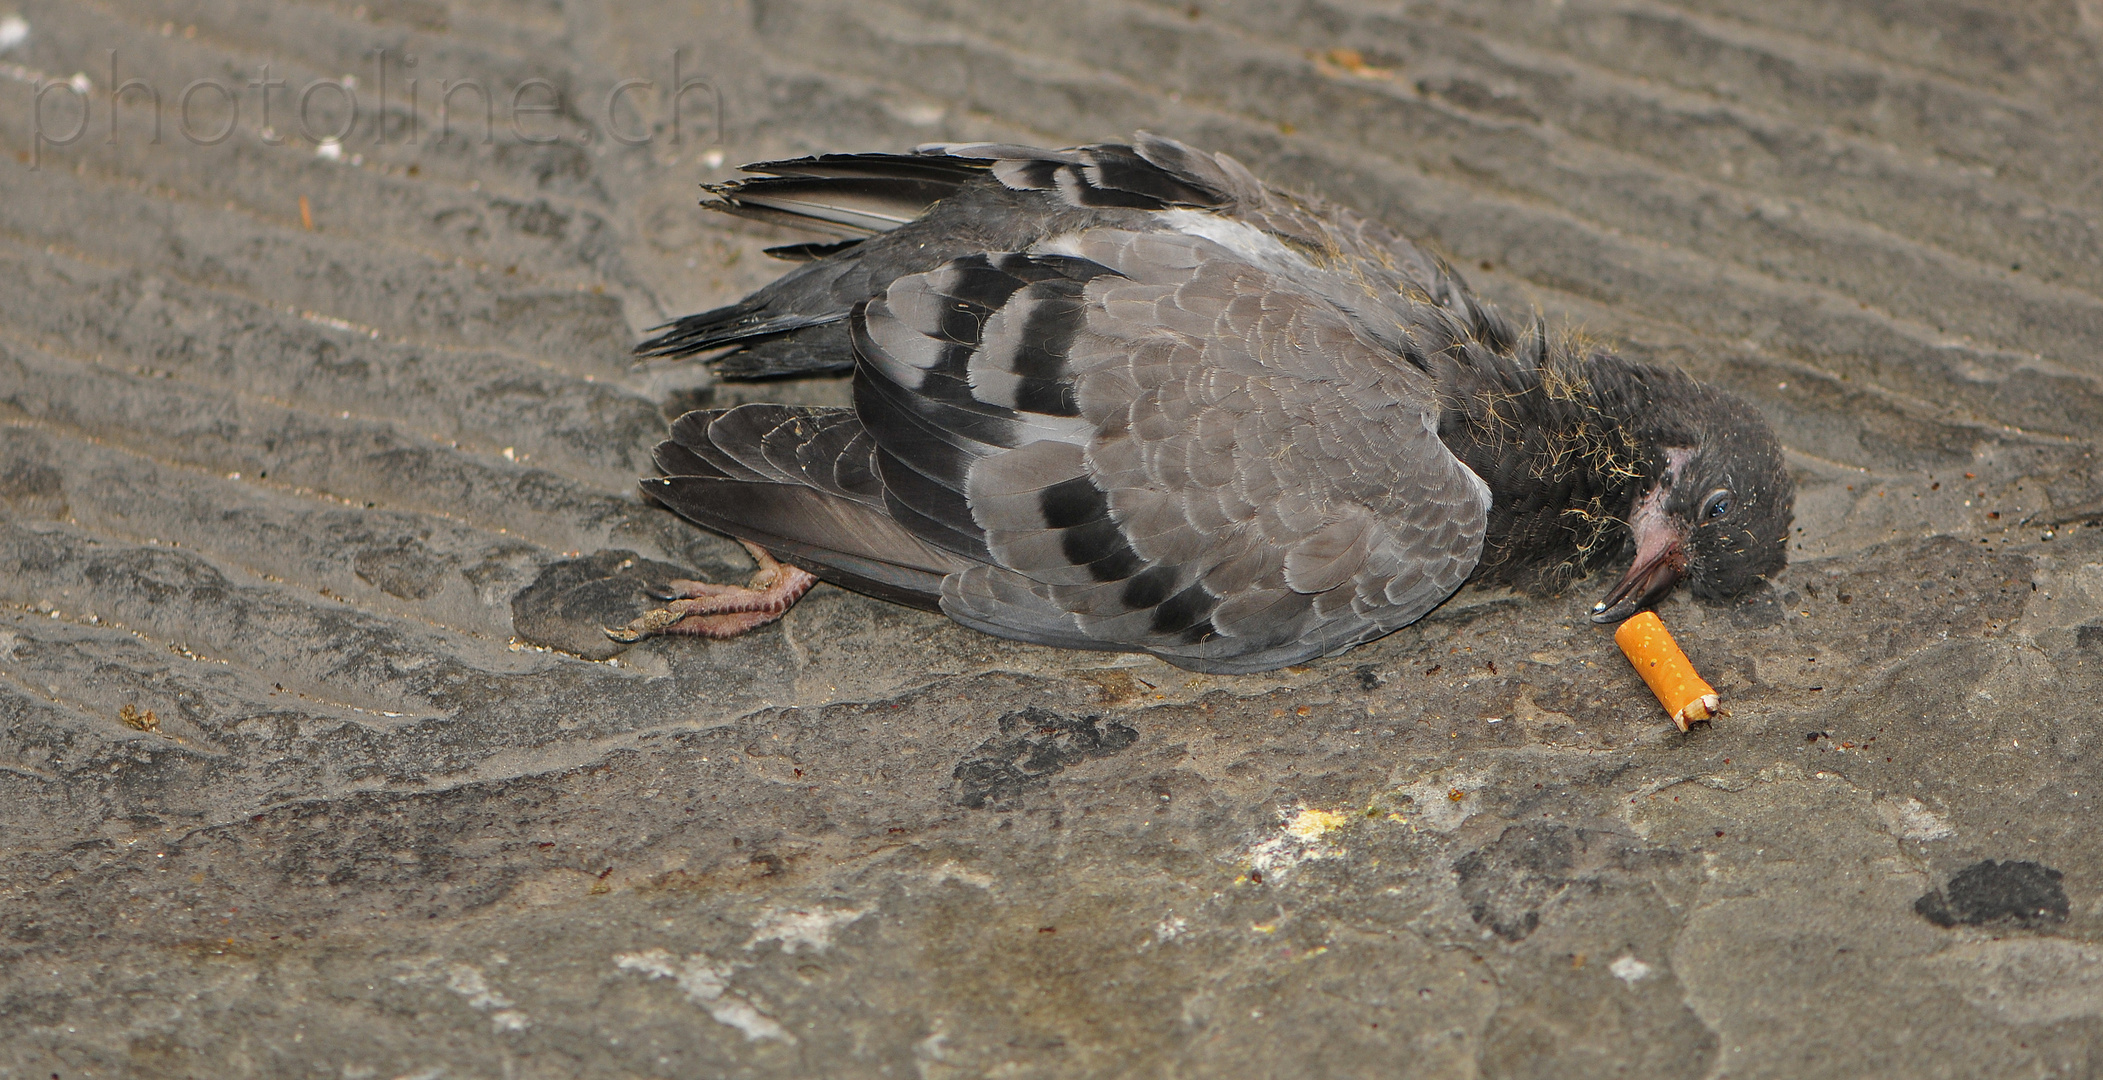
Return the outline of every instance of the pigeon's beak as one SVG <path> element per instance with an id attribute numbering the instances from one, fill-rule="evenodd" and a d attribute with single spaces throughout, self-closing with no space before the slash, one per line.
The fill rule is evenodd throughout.
<path id="1" fill-rule="evenodd" d="M 1631 523 L 1636 546 L 1636 554 L 1630 569 L 1592 610 L 1591 618 L 1596 623 L 1617 623 L 1662 600 L 1687 572 L 1684 529 L 1663 509 L 1667 488 L 1659 485 L 1638 501 Z"/>

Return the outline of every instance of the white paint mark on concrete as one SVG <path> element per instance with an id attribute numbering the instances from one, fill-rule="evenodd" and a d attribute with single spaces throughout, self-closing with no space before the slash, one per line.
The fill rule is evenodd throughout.
<path id="1" fill-rule="evenodd" d="M 652 978 L 677 978 L 678 970 L 670 953 L 663 949 L 655 948 L 639 952 L 615 954 L 614 959 L 619 970 L 640 972 Z"/>
<path id="2" fill-rule="evenodd" d="M 616 954 L 613 958 L 618 970 L 639 972 L 652 979 L 665 978 L 674 980 L 691 1001 L 705 1010 L 718 1022 L 738 1030 L 751 1042 L 769 1038 L 791 1044 L 796 1040 L 779 1023 L 763 1014 L 750 1002 L 729 988 L 729 981 L 734 972 L 732 965 L 714 962 L 706 954 L 694 953 L 680 961 L 663 949 L 655 948 L 639 952 Z"/>
<path id="3" fill-rule="evenodd" d="M 471 965 L 457 964 L 448 968 L 446 988 L 466 998 L 470 1006 L 479 1010 L 508 1007 L 514 1003 L 490 987 L 481 971 Z"/>
<path id="4" fill-rule="evenodd" d="M 1654 968 L 1630 955 L 1625 955 L 1610 963 L 1609 970 L 1611 974 L 1631 986 L 1652 974 Z"/>
<path id="5" fill-rule="evenodd" d="M 404 963 L 407 970 L 393 979 L 403 985 L 439 986 L 464 998 L 469 1007 L 488 1015 L 495 1030 L 501 1032 L 523 1030 L 531 1025 L 531 1018 L 510 999 L 491 985 L 483 971 L 474 965 L 463 963 L 445 963 L 436 956 Z"/>
<path id="6" fill-rule="evenodd" d="M 765 941 L 778 941 L 784 953 L 793 955 L 805 949 L 818 953 L 828 950 L 833 945 L 832 936 L 837 928 L 851 924 L 870 913 L 870 908 L 807 911 L 788 909 L 768 910 L 755 925 L 752 937 L 743 947 L 748 951 Z"/>
<path id="7" fill-rule="evenodd" d="M 963 868 L 953 861 L 944 864 L 930 874 L 930 884 L 939 885 L 947 881 L 954 880 L 978 888 L 991 891 L 995 884 L 995 880 L 992 876 Z"/>
<path id="8" fill-rule="evenodd" d="M 520 1031 L 531 1025 L 530 1018 L 522 1011 L 515 1008 L 515 1003 L 489 985 L 486 977 L 480 969 L 468 964 L 453 964 L 447 970 L 446 988 L 466 999 L 469 1007 L 488 1014 L 495 1029 L 499 1031 Z"/>

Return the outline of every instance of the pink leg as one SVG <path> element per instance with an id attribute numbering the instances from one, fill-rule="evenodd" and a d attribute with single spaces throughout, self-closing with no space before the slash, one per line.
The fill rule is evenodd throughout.
<path id="1" fill-rule="evenodd" d="M 663 608 L 647 612 L 622 628 L 607 628 L 608 637 L 627 643 L 658 634 L 696 635 L 716 639 L 735 637 L 780 618 L 818 579 L 802 569 L 779 562 L 758 546 L 740 541 L 759 566 L 747 586 L 724 585 L 685 580 L 669 581 L 672 602 Z"/>

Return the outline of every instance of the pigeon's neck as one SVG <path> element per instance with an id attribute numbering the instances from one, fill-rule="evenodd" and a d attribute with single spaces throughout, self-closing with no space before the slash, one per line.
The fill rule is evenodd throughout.
<path id="1" fill-rule="evenodd" d="M 1529 361 L 1472 349 L 1441 374 L 1443 404 L 1440 437 L 1491 488 L 1492 500 L 1482 556 L 1471 580 L 1552 592 L 1618 552 L 1626 536 L 1629 508 L 1655 468 L 1655 454 L 1642 434 L 1641 380 L 1627 377 L 1633 366 L 1606 352 L 1580 358 L 1560 350 L 1541 350 Z"/>

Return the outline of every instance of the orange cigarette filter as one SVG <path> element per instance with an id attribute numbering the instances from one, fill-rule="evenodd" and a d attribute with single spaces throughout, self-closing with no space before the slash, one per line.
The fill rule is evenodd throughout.
<path id="1" fill-rule="evenodd" d="M 1615 640 L 1680 730 L 1685 732 L 1693 721 L 1709 719 L 1720 708 L 1717 692 L 1696 673 L 1691 663 L 1654 612 L 1643 611 L 1623 622 L 1615 634 Z"/>

